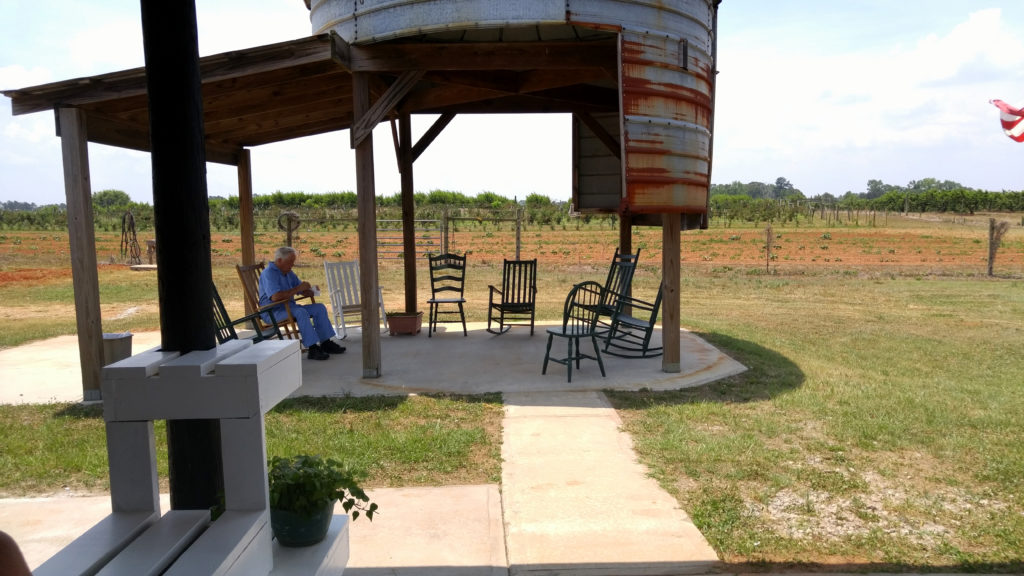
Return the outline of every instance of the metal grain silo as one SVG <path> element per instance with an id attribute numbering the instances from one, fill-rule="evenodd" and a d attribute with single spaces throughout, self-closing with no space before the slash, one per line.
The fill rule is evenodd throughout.
<path id="1" fill-rule="evenodd" d="M 618 52 L 606 78 L 594 79 L 580 86 L 617 92 L 617 110 L 544 109 L 545 111 L 573 112 L 574 204 L 580 211 L 631 213 L 641 222 L 646 214 L 682 213 L 686 227 L 697 225 L 706 214 L 711 165 L 711 131 L 713 122 L 715 17 L 719 0 L 312 0 L 309 4 L 313 33 L 334 32 L 353 47 L 403 42 L 472 43 L 574 42 L 584 52 L 598 39 L 614 39 Z M 485 106 L 470 111 L 487 112 Z"/>

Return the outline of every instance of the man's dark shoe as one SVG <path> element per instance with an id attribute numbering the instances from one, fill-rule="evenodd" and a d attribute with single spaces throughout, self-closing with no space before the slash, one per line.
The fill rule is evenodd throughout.
<path id="1" fill-rule="evenodd" d="M 308 350 L 307 357 L 311 360 L 326 360 L 330 358 L 329 354 L 324 351 L 320 345 L 312 345 Z"/>
<path id="2" fill-rule="evenodd" d="M 329 339 L 325 341 L 320 343 L 319 346 L 323 351 L 329 354 L 340 354 L 345 352 L 346 348 L 339 345 L 332 340 Z"/>

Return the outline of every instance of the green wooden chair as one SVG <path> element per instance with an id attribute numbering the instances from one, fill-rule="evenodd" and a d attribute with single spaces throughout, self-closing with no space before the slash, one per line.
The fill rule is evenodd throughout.
<path id="1" fill-rule="evenodd" d="M 429 305 L 428 328 L 428 338 L 436 331 L 437 324 L 441 315 L 458 315 L 461 320 L 464 336 L 468 336 L 465 319 L 464 306 L 466 301 L 463 296 L 466 266 L 466 257 L 449 253 L 429 257 L 429 262 L 432 297 L 427 301 Z M 440 310 L 441 306 L 455 306 L 457 310 Z"/>
<path id="2" fill-rule="evenodd" d="M 490 284 L 489 288 L 488 321 L 487 331 L 496 334 L 502 334 L 515 325 L 524 326 L 529 325 L 531 337 L 534 333 L 535 313 L 537 260 L 509 260 L 504 260 L 501 290 Z M 492 322 L 497 323 L 497 330 L 492 329 Z"/>
<path id="3" fill-rule="evenodd" d="M 660 286 L 655 301 L 649 302 L 627 296 L 620 296 L 615 311 L 611 317 L 610 327 L 604 337 L 605 341 L 604 351 L 611 355 L 628 358 L 644 358 L 661 356 L 663 347 L 652 347 L 651 342 L 662 299 L 662 290 Z"/>
<path id="4" fill-rule="evenodd" d="M 605 282 L 601 287 L 601 298 L 597 309 L 596 330 L 600 336 L 604 336 L 610 328 L 611 318 L 616 311 L 619 298 L 629 296 L 631 292 L 631 285 L 638 261 L 640 249 L 634 254 L 622 254 L 616 248 Z"/>
<path id="5" fill-rule="evenodd" d="M 545 375 L 549 361 L 558 363 L 566 366 L 568 382 L 571 382 L 574 363 L 578 371 L 581 359 L 590 359 L 598 362 L 602 377 L 606 375 L 597 342 L 595 327 L 597 316 L 597 310 L 601 297 L 601 285 L 593 281 L 587 281 L 574 286 L 568 294 L 564 305 L 562 323 L 558 326 L 547 328 L 548 338 L 542 371 Z M 567 355 L 562 358 L 551 358 L 552 343 L 555 337 L 567 339 Z M 590 338 L 593 348 L 593 355 L 581 352 L 581 340 L 585 338 Z"/>

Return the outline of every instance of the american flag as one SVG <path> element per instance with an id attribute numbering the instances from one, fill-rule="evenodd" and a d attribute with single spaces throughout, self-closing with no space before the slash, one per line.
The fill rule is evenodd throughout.
<path id="1" fill-rule="evenodd" d="M 1002 127 L 1006 135 L 1017 142 L 1024 142 L 1024 108 L 1014 108 L 1002 100 L 994 99 L 989 102 L 999 108 L 1001 112 L 1000 116 Z"/>

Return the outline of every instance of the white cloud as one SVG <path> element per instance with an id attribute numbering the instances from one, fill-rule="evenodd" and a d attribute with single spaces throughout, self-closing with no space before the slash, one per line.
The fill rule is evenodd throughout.
<path id="1" fill-rule="evenodd" d="M 1024 93 L 1024 41 L 1007 26 L 998 8 L 967 14 L 961 22 L 945 31 L 912 33 L 885 43 L 856 44 L 840 42 L 842 53 L 812 45 L 785 43 L 740 42 L 736 51 L 720 42 L 721 59 L 716 117 L 716 174 L 732 173 L 742 161 L 775 166 L 773 174 L 790 174 L 811 164 L 821 171 L 825 167 L 815 159 L 827 157 L 832 161 L 862 153 L 893 164 L 906 149 L 932 149 L 941 144 L 955 149 L 989 139 L 996 122 L 995 111 L 986 100 L 1005 94 L 1011 84 Z M 839 35 L 849 31 L 834 30 Z"/>

